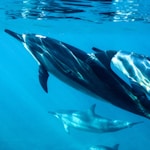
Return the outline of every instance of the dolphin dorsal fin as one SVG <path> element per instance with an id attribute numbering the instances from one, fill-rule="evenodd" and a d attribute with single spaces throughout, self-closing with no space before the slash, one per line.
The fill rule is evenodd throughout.
<path id="1" fill-rule="evenodd" d="M 39 80 L 42 87 L 47 94 L 48 91 L 47 86 L 47 82 L 49 75 L 47 71 L 44 67 L 43 65 L 39 65 Z"/>
<path id="2" fill-rule="evenodd" d="M 119 144 L 115 144 L 113 148 L 114 150 L 118 150 L 119 146 Z"/>
<path id="3" fill-rule="evenodd" d="M 88 113 L 93 116 L 94 114 L 95 116 L 95 110 L 96 104 L 94 104 L 89 108 Z"/>
<path id="4" fill-rule="evenodd" d="M 96 52 L 104 52 L 104 51 L 98 48 L 94 47 L 92 47 L 92 50 Z"/>

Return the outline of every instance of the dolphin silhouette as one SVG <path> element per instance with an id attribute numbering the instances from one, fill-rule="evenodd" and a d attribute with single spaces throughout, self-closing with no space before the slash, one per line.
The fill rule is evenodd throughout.
<path id="1" fill-rule="evenodd" d="M 118 150 L 119 146 L 119 144 L 116 144 L 112 147 L 110 147 L 102 145 L 97 145 L 91 146 L 87 149 L 90 150 Z"/>
<path id="2" fill-rule="evenodd" d="M 104 100 L 114 105 L 123 109 L 131 112 L 145 117 L 150 118 L 150 102 L 149 98 L 150 92 L 150 82 L 149 78 L 150 68 L 150 58 L 145 56 L 134 53 L 110 50 L 104 51 L 94 47 L 92 53 L 87 53 L 75 47 L 63 42 L 42 35 L 34 34 L 19 34 L 7 29 L 4 31 L 18 40 L 23 43 L 24 47 L 28 50 L 38 63 L 39 67 L 39 80 L 42 87 L 48 93 L 47 82 L 50 73 L 54 75 L 61 80 L 73 87 L 88 94 Z"/>
<path id="3" fill-rule="evenodd" d="M 70 110 L 66 111 L 64 110 L 56 112 L 49 111 L 48 113 L 52 115 L 61 120 L 64 126 L 65 131 L 68 133 L 69 133 L 69 127 L 71 127 L 82 130 L 92 132 L 98 133 L 113 132 L 121 130 L 127 128 L 131 127 L 137 124 L 142 123 L 143 122 L 134 122 L 134 123 L 126 121 L 117 120 L 113 120 L 102 117 L 96 114 L 95 111 L 96 104 L 93 104 L 88 110 L 84 112 L 76 110 Z"/>

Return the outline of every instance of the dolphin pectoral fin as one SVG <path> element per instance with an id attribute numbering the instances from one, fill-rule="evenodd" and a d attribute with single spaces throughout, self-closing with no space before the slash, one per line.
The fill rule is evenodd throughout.
<path id="1" fill-rule="evenodd" d="M 114 150 L 118 150 L 119 148 L 119 144 L 115 144 L 113 148 Z"/>
<path id="2" fill-rule="evenodd" d="M 96 52 L 104 52 L 104 51 L 95 47 L 92 47 L 92 50 Z"/>
<path id="3" fill-rule="evenodd" d="M 69 134 L 70 132 L 69 127 L 64 121 L 63 123 L 65 131 Z"/>
<path id="4" fill-rule="evenodd" d="M 42 87 L 46 93 L 48 92 L 47 83 L 47 82 L 49 75 L 47 71 L 42 64 L 41 66 L 40 64 L 39 69 L 39 80 Z"/>

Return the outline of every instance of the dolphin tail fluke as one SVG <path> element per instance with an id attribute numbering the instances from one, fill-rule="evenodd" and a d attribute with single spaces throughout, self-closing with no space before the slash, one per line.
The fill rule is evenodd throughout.
<path id="1" fill-rule="evenodd" d="M 13 37 L 22 42 L 24 42 L 22 35 L 14 32 L 10 30 L 6 29 L 4 31 Z"/>
<path id="2" fill-rule="evenodd" d="M 143 121 L 138 122 L 130 123 L 129 127 L 133 127 L 135 125 L 143 123 Z"/>
<path id="3" fill-rule="evenodd" d="M 118 150 L 119 148 L 119 144 L 115 144 L 113 148 L 114 150 Z"/>

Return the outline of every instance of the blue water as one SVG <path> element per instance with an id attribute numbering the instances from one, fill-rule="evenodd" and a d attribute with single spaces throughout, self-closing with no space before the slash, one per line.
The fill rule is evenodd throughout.
<path id="1" fill-rule="evenodd" d="M 119 0 L 105 3 L 104 1 L 74 1 L 66 5 L 67 1 L 55 1 L 17 0 L 7 0 L 0 3 L 0 11 L 1 15 L 0 24 L 0 47 L 1 51 L 0 58 L 0 69 L 1 73 L 0 80 L 0 150 L 86 150 L 88 146 L 100 144 L 108 146 L 112 146 L 118 142 L 120 145 L 119 150 L 150 150 L 150 120 L 140 116 L 133 114 L 109 104 L 84 94 L 72 88 L 59 80 L 51 74 L 48 81 L 48 87 L 49 91 L 47 95 L 41 87 L 38 80 L 38 66 L 36 62 L 20 43 L 16 40 L 4 33 L 5 28 L 10 29 L 19 33 L 35 33 L 45 35 L 65 42 L 75 46 L 87 52 L 92 52 L 91 48 L 94 46 L 104 50 L 112 49 L 117 50 L 133 51 L 145 55 L 150 56 L 150 6 L 150 1 L 146 0 L 127 0 L 123 1 Z M 96 113 L 102 116 L 113 119 L 118 119 L 130 121 L 144 121 L 144 123 L 131 128 L 112 133 L 100 134 L 90 133 L 74 129 L 71 129 L 70 135 L 66 133 L 60 120 L 59 120 L 48 114 L 49 110 L 69 109 L 86 110 L 94 103 L 97 103 Z M 71 13 L 67 11 L 77 10 Z"/>

